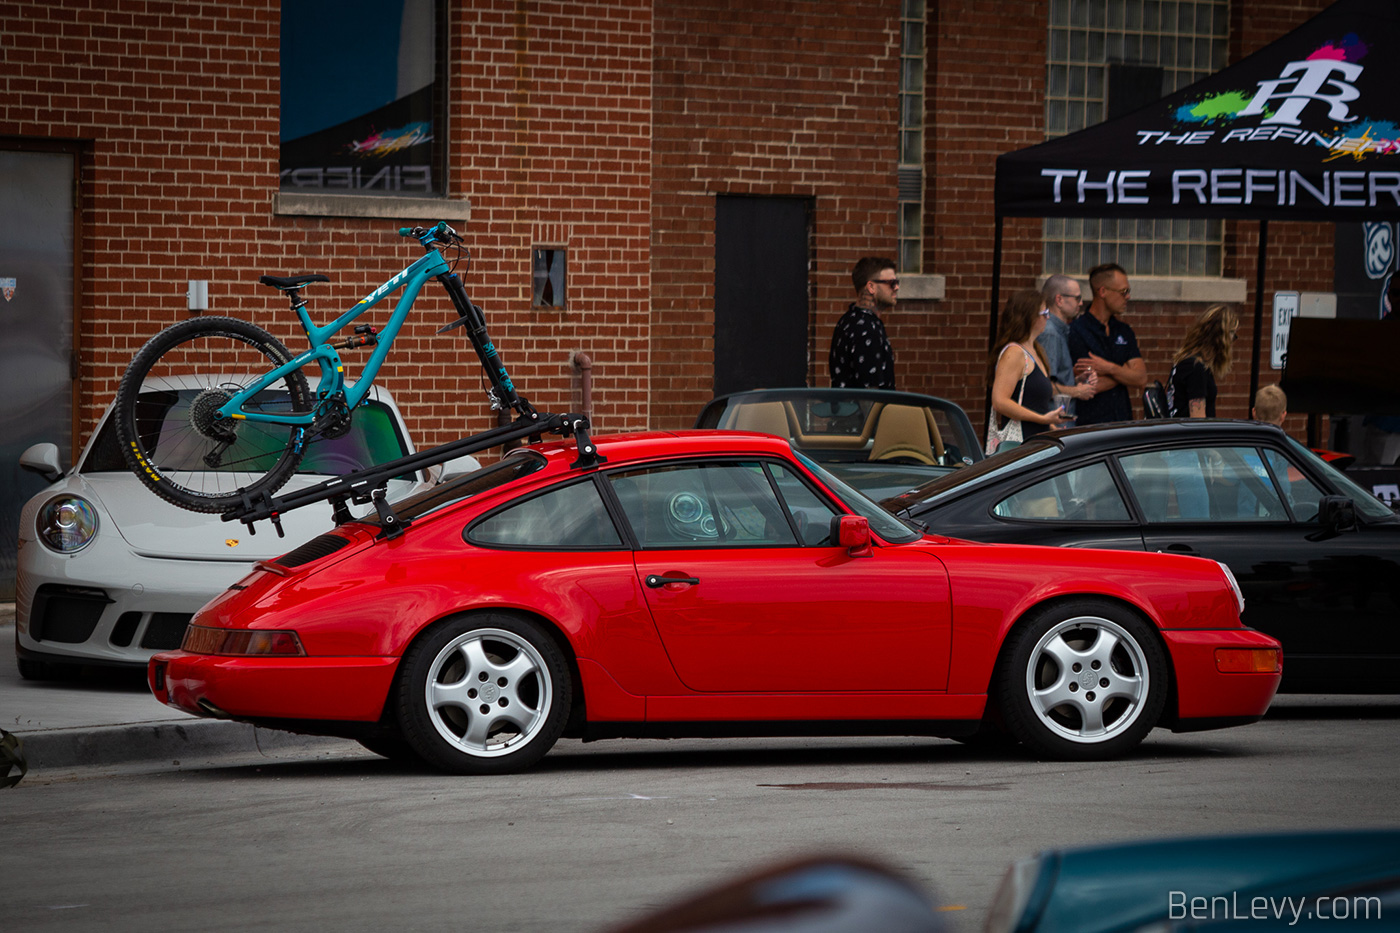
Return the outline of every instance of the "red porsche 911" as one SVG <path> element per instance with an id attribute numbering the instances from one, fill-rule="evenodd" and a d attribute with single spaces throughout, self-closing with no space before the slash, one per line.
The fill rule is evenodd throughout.
<path id="1" fill-rule="evenodd" d="M 1276 640 L 1241 625 L 1242 598 L 1229 570 L 1215 561 L 1165 554 L 980 544 L 938 536 L 896 518 L 778 438 L 742 432 L 679 432 L 594 438 L 603 463 L 580 457 L 572 440 L 525 447 L 480 470 L 392 505 L 399 522 L 349 521 L 253 571 L 194 615 L 180 650 L 157 654 L 148 665 L 149 684 L 160 701 L 192 713 L 296 731 L 351 737 L 377 753 L 461 773 L 503 773 L 531 766 L 560 738 L 877 734 L 1013 738 L 1035 754 L 1062 759 L 1103 759 L 1135 748 L 1155 725 L 1185 732 L 1253 722 L 1264 714 L 1279 683 L 1283 658 Z"/>

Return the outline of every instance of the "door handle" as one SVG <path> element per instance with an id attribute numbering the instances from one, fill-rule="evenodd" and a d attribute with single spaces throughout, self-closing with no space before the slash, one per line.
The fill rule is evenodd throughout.
<path id="1" fill-rule="evenodd" d="M 659 588 L 669 584 L 678 583 L 691 585 L 695 585 L 699 584 L 700 580 L 694 577 L 680 577 L 662 576 L 653 574 L 646 577 L 645 580 L 646 585 L 651 588 Z"/>
<path id="2" fill-rule="evenodd" d="M 1180 543 L 1168 545 L 1163 551 L 1167 553 L 1180 554 L 1190 556 L 1200 556 L 1200 552 L 1188 544 Z"/>

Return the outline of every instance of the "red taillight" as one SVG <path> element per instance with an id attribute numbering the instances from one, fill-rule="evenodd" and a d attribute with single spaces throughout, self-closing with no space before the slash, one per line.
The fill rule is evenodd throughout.
<path id="1" fill-rule="evenodd" d="M 1281 671 L 1281 652 L 1275 648 L 1216 648 L 1215 655 L 1217 671 L 1227 673 L 1275 673 Z"/>
<path id="2" fill-rule="evenodd" d="M 291 631 L 231 630 L 192 625 L 187 628 L 181 650 L 197 654 L 240 656 L 307 656 L 296 633 Z"/>

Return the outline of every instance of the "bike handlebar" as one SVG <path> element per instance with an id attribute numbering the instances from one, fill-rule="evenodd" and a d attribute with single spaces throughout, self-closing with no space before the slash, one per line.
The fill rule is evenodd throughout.
<path id="1" fill-rule="evenodd" d="M 418 239 L 426 246 L 434 241 L 449 242 L 461 242 L 461 237 L 451 226 L 444 222 L 440 222 L 431 228 L 415 227 L 407 227 L 399 228 L 398 233 L 401 237 L 412 237 Z"/>

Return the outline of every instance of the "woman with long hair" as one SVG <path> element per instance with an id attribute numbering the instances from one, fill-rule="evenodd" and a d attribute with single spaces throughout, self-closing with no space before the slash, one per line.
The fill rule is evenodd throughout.
<path id="1" fill-rule="evenodd" d="M 1216 416 L 1217 381 L 1230 370 L 1232 351 L 1238 328 L 1238 315 L 1230 305 L 1216 304 L 1207 308 L 1193 323 L 1173 358 L 1173 365 L 1167 386 L 1169 417 L 1211 418 Z"/>
<path id="2" fill-rule="evenodd" d="M 1023 439 L 1069 422 L 1073 419 L 1053 403 L 1054 386 L 1050 378 L 1048 363 L 1036 339 L 1045 329 L 1048 311 L 1038 291 L 1026 288 L 1010 296 L 1000 317 L 996 347 L 989 364 L 992 382 L 991 402 L 994 412 L 1004 418 L 1021 422 Z"/>

